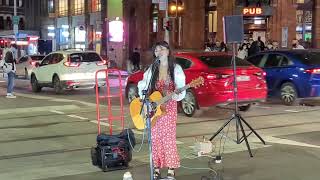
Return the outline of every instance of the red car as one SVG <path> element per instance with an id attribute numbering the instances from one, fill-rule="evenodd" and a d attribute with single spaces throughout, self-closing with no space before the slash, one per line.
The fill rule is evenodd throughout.
<path id="1" fill-rule="evenodd" d="M 197 88 L 192 88 L 187 90 L 186 97 L 181 102 L 182 111 L 188 116 L 192 116 L 199 108 L 204 107 L 226 105 L 230 104 L 234 102 L 234 89 L 233 82 L 234 78 L 233 74 L 232 55 L 224 53 L 202 52 L 182 52 L 178 53 L 175 53 L 176 63 L 180 65 L 184 70 L 186 77 L 186 83 L 187 83 L 200 76 L 204 77 L 205 79 L 204 85 Z M 239 109 L 244 111 L 249 109 L 251 103 L 266 101 L 267 89 L 265 78 L 265 72 L 261 69 L 252 65 L 247 61 L 236 58 L 237 64 L 237 75 L 238 95 Z M 143 71 L 138 71 L 127 78 L 126 95 L 130 102 L 137 94 L 137 84 L 143 77 Z"/>

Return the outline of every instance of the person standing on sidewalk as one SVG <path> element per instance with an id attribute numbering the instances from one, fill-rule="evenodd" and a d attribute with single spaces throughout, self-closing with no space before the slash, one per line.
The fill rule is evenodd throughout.
<path id="1" fill-rule="evenodd" d="M 133 72 L 138 71 L 140 68 L 140 54 L 138 48 L 135 48 L 133 53 L 132 56 L 132 60 L 133 68 L 134 66 Z"/>
<path id="2" fill-rule="evenodd" d="M 142 100 L 143 98 L 142 90 L 147 90 L 150 80 L 151 82 L 151 88 L 150 92 L 159 91 L 165 96 L 173 92 L 175 93 L 171 100 L 161 105 L 161 109 L 166 112 L 159 117 L 152 128 L 152 157 L 154 165 L 154 175 L 153 179 L 157 180 L 161 179 L 160 168 L 168 168 L 167 179 L 175 179 L 175 169 L 180 167 L 180 160 L 176 143 L 176 133 L 177 111 L 177 101 L 181 101 L 185 97 L 186 91 L 176 93 L 175 90 L 185 86 L 185 75 L 180 65 L 176 64 L 168 43 L 164 41 L 155 44 L 153 52 L 155 57 L 160 60 L 160 65 L 152 65 L 144 74 L 143 79 L 138 83 L 139 95 Z M 154 77 L 151 81 L 152 72 L 154 72 Z"/>
<path id="3" fill-rule="evenodd" d="M 2 72 L 7 74 L 7 93 L 6 97 L 9 98 L 15 98 L 17 97 L 13 95 L 14 84 L 16 68 L 15 60 L 15 56 L 13 51 L 14 47 L 13 46 L 9 49 L 10 48 L 6 48 L 3 52 L 3 57 L 0 62 L 0 68 L 1 66 L 3 70 L 4 71 Z"/>

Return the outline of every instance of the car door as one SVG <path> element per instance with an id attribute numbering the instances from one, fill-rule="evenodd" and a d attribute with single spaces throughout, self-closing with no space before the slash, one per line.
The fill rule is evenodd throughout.
<path id="1" fill-rule="evenodd" d="M 281 60 L 280 61 L 278 67 L 276 68 L 275 69 L 277 77 L 275 77 L 274 83 L 274 87 L 280 87 L 282 82 L 289 79 L 294 81 L 299 79 L 297 75 L 299 72 L 294 65 L 294 64 L 289 58 L 282 54 L 277 54 L 277 59 Z"/>
<path id="2" fill-rule="evenodd" d="M 53 78 L 53 75 L 56 74 L 57 74 L 60 79 L 61 77 L 61 73 L 60 68 L 61 70 L 60 66 L 61 66 L 60 62 L 64 59 L 63 55 L 59 53 L 53 53 L 50 59 L 49 64 L 47 71 L 48 77 L 49 77 L 49 81 L 52 82 Z"/>
<path id="3" fill-rule="evenodd" d="M 262 64 L 263 67 L 266 73 L 266 79 L 269 93 L 273 93 L 276 92 L 277 88 L 277 86 L 282 79 L 283 79 L 281 75 L 283 74 L 281 69 L 282 67 L 280 66 L 281 62 L 284 57 L 284 56 L 274 53 L 270 53 L 272 54 L 268 54 L 268 56 L 264 64 Z"/>
<path id="4" fill-rule="evenodd" d="M 50 54 L 44 58 L 40 64 L 39 67 L 36 68 L 34 72 L 35 72 L 37 80 L 40 82 L 38 83 L 50 83 L 52 78 L 52 77 L 48 72 L 50 68 L 51 62 L 54 55 L 55 54 Z"/>

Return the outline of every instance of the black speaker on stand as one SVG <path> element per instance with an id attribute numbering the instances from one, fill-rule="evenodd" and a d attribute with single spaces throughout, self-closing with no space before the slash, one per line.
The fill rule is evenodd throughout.
<path id="1" fill-rule="evenodd" d="M 245 141 L 250 157 L 253 157 L 249 143 L 247 139 L 247 137 L 253 133 L 258 137 L 263 144 L 265 144 L 265 142 L 257 132 L 250 126 L 248 122 L 247 123 L 241 115 L 240 115 L 238 107 L 238 89 L 237 82 L 236 61 L 237 43 L 242 43 L 243 41 L 244 36 L 243 23 L 243 16 L 237 16 L 225 16 L 223 17 L 224 37 L 224 41 L 228 44 L 232 44 L 232 50 L 233 54 L 232 58 L 233 74 L 234 96 L 234 102 L 235 106 L 234 113 L 230 119 L 224 124 L 222 126 L 210 139 L 211 142 L 229 123 L 230 123 L 234 120 L 236 124 L 236 143 L 239 144 Z M 250 132 L 249 134 L 246 134 L 244 130 L 244 124 L 249 128 Z M 241 132 L 241 137 L 240 134 L 240 130 Z"/>

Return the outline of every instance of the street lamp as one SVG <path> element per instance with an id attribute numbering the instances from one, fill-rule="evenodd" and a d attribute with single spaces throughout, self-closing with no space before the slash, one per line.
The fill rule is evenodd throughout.
<path id="1" fill-rule="evenodd" d="M 176 17 L 181 14 L 184 9 L 184 5 L 182 1 L 180 0 L 171 0 L 169 3 L 169 16 L 172 17 Z"/>
<path id="2" fill-rule="evenodd" d="M 183 6 L 181 6 L 171 5 L 170 7 L 170 11 L 173 12 L 179 11 L 178 12 L 183 10 L 184 9 Z"/>

